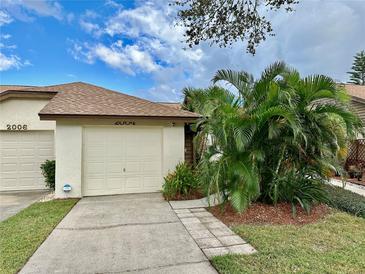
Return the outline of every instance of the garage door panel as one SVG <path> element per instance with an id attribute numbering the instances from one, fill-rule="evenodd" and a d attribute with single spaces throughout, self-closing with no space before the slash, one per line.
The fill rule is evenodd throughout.
<path id="1" fill-rule="evenodd" d="M 16 148 L 12 148 L 7 145 L 7 147 L 2 148 L 1 152 L 1 156 L 2 158 L 9 157 L 17 157 L 18 153 L 18 150 Z"/>
<path id="2" fill-rule="evenodd" d="M 41 134 L 40 136 L 39 134 L 38 141 L 41 142 L 52 144 L 53 142 L 53 136 L 48 134 Z"/>
<path id="3" fill-rule="evenodd" d="M 0 186 L 2 190 L 3 191 L 14 190 L 13 187 L 15 185 L 17 185 L 17 179 L 15 178 L 9 178 L 3 177 Z"/>
<path id="4" fill-rule="evenodd" d="M 9 172 L 2 172 L 1 182 L 3 182 L 3 180 L 12 179 L 14 179 L 19 178 L 19 174 L 15 173 L 17 172 L 11 171 L 7 171 Z M 17 168 L 14 170 L 16 171 L 19 169 Z"/>
<path id="5" fill-rule="evenodd" d="M 89 159 L 87 160 L 91 162 L 91 161 L 96 160 L 96 161 L 100 160 L 101 157 L 99 156 L 103 153 L 104 149 L 102 148 L 98 149 L 92 148 L 91 150 L 84 154 L 85 159 Z"/>
<path id="6" fill-rule="evenodd" d="M 39 155 L 42 156 L 48 156 L 53 154 L 53 148 L 49 147 L 51 148 L 39 149 Z"/>
<path id="7" fill-rule="evenodd" d="M 133 160 L 135 161 L 127 161 L 125 164 L 127 176 L 129 174 L 137 173 L 138 175 L 141 171 L 141 162 L 139 161 Z"/>
<path id="8" fill-rule="evenodd" d="M 160 177 L 156 176 L 146 176 L 144 177 L 143 178 L 143 183 L 144 187 L 148 188 L 155 189 L 155 191 L 159 190 L 160 184 L 161 186 Z"/>
<path id="9" fill-rule="evenodd" d="M 113 163 L 108 163 L 106 166 L 106 172 L 109 173 L 114 173 L 118 174 L 119 177 L 122 170 L 122 164 L 118 162 L 113 162 L 115 163 L 111 162 Z"/>
<path id="10" fill-rule="evenodd" d="M 141 176 L 130 176 L 126 178 L 125 183 L 125 187 L 126 191 L 131 192 L 134 190 L 139 191 L 137 190 L 141 190 L 142 192 L 143 187 L 143 183 L 141 179 Z"/>
<path id="11" fill-rule="evenodd" d="M 161 168 L 160 161 L 162 160 L 158 159 L 154 160 L 150 159 L 151 160 L 144 161 L 142 164 L 142 168 L 143 174 L 159 174 L 160 172 L 160 166 Z"/>
<path id="12" fill-rule="evenodd" d="M 35 153 L 35 149 L 32 147 L 28 148 L 21 148 L 19 152 L 21 155 L 26 156 L 30 156 L 34 157 Z"/>
<path id="13" fill-rule="evenodd" d="M 27 172 L 34 172 L 39 166 L 38 164 L 30 163 L 23 163 L 25 164 L 20 164 L 20 170 L 22 170 L 22 173 Z"/>
<path id="14" fill-rule="evenodd" d="M 16 132 L 8 132 L 2 131 L 0 135 L 0 191 L 19 190 L 44 189 L 45 187 L 44 179 L 41 173 L 40 166 L 47 159 L 51 160 L 54 159 L 53 136 L 53 131 L 38 131 Z"/>
<path id="15" fill-rule="evenodd" d="M 91 176 L 100 175 L 102 177 L 104 176 L 105 170 L 105 164 L 102 162 L 88 162 L 86 172 L 87 176 Z"/>
<path id="16" fill-rule="evenodd" d="M 122 148 L 114 147 L 109 147 L 107 151 L 106 152 L 106 157 L 110 159 L 115 158 L 113 159 L 119 160 L 117 159 L 121 160 L 121 155 L 123 152 Z"/>
<path id="17" fill-rule="evenodd" d="M 162 183 L 161 168 L 162 131 L 160 127 L 121 128 L 94 127 L 90 128 L 88 127 L 84 129 L 84 143 L 83 147 L 84 167 L 84 176 L 83 189 L 84 195 L 102 195 L 128 193 L 138 193 L 143 192 L 160 191 Z M 91 167 L 92 162 L 90 159 L 98 158 L 100 162 L 106 163 L 104 171 L 99 170 L 99 175 L 105 179 L 92 182 L 90 180 L 90 174 L 94 174 Z M 101 143 L 95 136 L 103 137 L 106 142 L 104 146 L 97 146 Z M 91 189 L 90 184 L 100 184 L 99 188 L 100 192 L 95 191 L 95 186 Z M 153 181 L 147 182 L 146 175 Z"/>
<path id="18" fill-rule="evenodd" d="M 34 182 L 34 174 L 28 173 L 30 174 L 22 174 L 22 177 L 19 178 L 19 186 L 27 187 L 32 185 Z"/>
<path id="19" fill-rule="evenodd" d="M 105 178 L 88 178 L 88 189 L 93 190 L 99 190 L 103 189 L 104 179 Z"/>
<path id="20" fill-rule="evenodd" d="M 13 163 L 2 163 L 1 165 L 1 169 L 4 174 L 10 172 L 15 173 L 17 170 L 17 165 L 16 161 Z"/>
<path id="21" fill-rule="evenodd" d="M 123 184 L 121 180 L 120 176 L 116 176 L 115 178 L 111 177 L 107 178 L 107 183 L 105 187 L 105 190 L 118 190 L 123 191 Z M 113 193 L 115 193 L 114 191 Z"/>

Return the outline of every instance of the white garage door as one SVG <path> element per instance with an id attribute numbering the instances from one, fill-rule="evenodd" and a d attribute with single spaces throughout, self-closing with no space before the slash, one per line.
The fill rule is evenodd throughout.
<path id="1" fill-rule="evenodd" d="M 162 182 L 161 167 L 162 169 L 162 130 L 158 127 L 113 128 L 107 127 L 88 127 L 84 129 L 83 152 L 83 194 L 87 196 L 94 195 L 104 195 L 128 193 L 155 192 L 161 190 Z"/>
<path id="2" fill-rule="evenodd" d="M 25 190 L 44 189 L 45 185 L 44 178 L 41 173 L 40 166 L 46 159 L 54 159 L 54 140 L 53 131 L 29 131 L 27 132 L 0 132 L 0 191 Z"/>

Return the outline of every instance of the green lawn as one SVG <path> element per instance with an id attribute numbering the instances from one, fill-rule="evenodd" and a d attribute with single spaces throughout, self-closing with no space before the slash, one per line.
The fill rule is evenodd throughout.
<path id="1" fill-rule="evenodd" d="M 240 225 L 233 229 L 243 238 L 250 242 L 259 252 L 252 256 L 232 255 L 213 258 L 213 263 L 219 272 L 232 274 L 237 273 L 355 273 L 365 273 L 365 219 L 357 217 L 344 213 L 334 212 L 318 223 L 301 226 L 294 226 L 290 225 L 286 226 L 274 225 L 257 226 L 251 225 Z"/>
<path id="2" fill-rule="evenodd" d="M 0 223 L 0 273 L 16 273 L 26 262 L 39 246 L 47 237 L 55 227 L 72 208 L 77 203 L 78 199 L 69 199 L 67 200 L 57 200 L 41 203 L 35 203 L 12 217 Z"/>

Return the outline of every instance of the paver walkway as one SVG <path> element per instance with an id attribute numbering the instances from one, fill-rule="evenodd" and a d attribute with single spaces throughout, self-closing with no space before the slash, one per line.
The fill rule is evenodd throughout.
<path id="1" fill-rule="evenodd" d="M 156 273 L 217 274 L 216 270 L 212 267 L 209 261 L 197 244 L 184 227 L 177 216 L 168 203 L 164 201 L 160 193 L 123 195 L 83 198 L 60 223 L 30 259 L 20 273 Z"/>
<path id="2" fill-rule="evenodd" d="M 182 205 L 189 206 L 188 200 L 183 203 L 174 202 L 175 207 L 174 211 L 199 246 L 208 258 L 213 258 L 211 257 L 229 254 L 242 254 L 249 255 L 257 252 L 252 246 L 244 241 L 241 237 L 236 234 L 228 227 L 204 208 L 189 208 L 181 209 Z M 193 201 L 190 205 L 196 205 Z"/>

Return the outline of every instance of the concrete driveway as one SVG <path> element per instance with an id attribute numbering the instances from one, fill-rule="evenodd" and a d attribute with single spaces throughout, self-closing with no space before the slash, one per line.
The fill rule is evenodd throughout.
<path id="1" fill-rule="evenodd" d="M 39 200 L 49 192 L 44 190 L 42 191 L 38 191 L 16 192 L 8 192 L 0 193 L 0 222 L 14 215 L 23 209 L 27 207 L 33 203 Z"/>
<path id="2" fill-rule="evenodd" d="M 20 273 L 125 273 L 217 273 L 180 221 L 167 202 L 163 200 L 161 194 L 141 194 L 95 197 L 90 197 L 82 199 L 63 220 L 34 254 Z"/>

